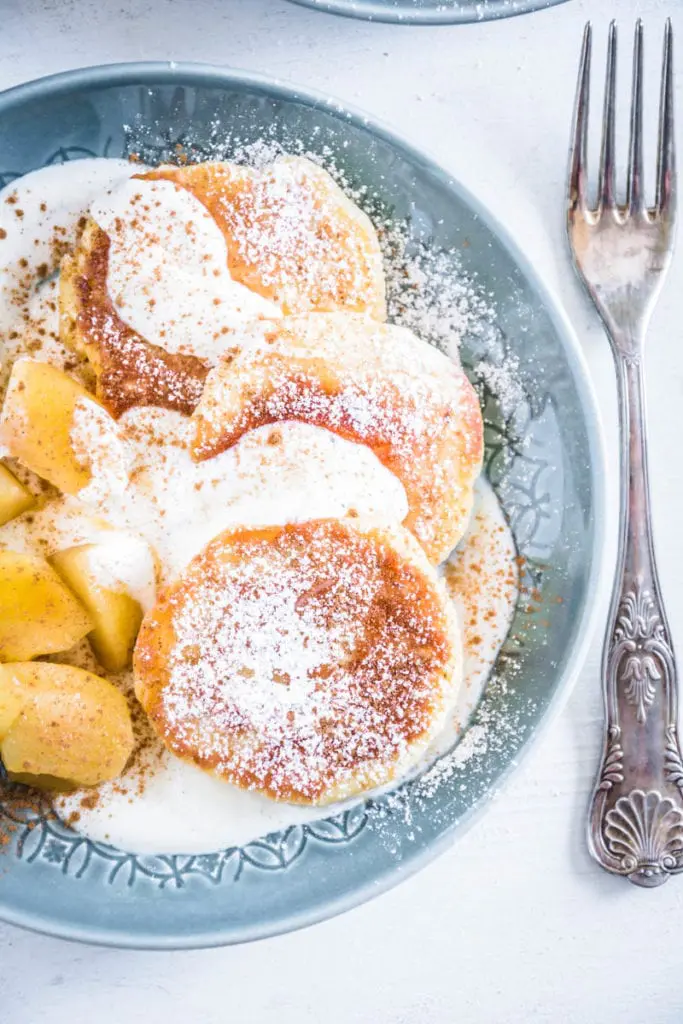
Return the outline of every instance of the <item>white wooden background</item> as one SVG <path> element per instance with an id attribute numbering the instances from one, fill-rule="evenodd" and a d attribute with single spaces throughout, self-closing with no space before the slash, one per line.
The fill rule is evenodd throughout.
<path id="1" fill-rule="evenodd" d="M 398 888 L 349 914 L 299 933 L 239 948 L 174 954 L 115 951 L 68 944 L 0 925 L 0 1020 L 5 1024 L 254 1024 L 274 1020 L 284 1024 L 415 1024 L 556 1022 L 560 1024 L 675 1024 L 683 1020 L 683 877 L 649 892 L 603 875 L 589 860 L 583 844 L 584 811 L 598 751 L 600 711 L 597 676 L 600 638 L 596 636 L 589 659 L 564 709 L 484 816 L 441 859 Z M 304 10 L 280 0 L 0 0 L 0 88 L 79 65 L 139 59 L 203 60 L 255 70 L 328 92 L 383 118 L 453 171 L 513 232 L 568 310 L 589 361 L 603 413 L 611 465 L 616 451 L 613 371 L 607 344 L 571 273 L 562 232 L 562 202 L 567 140 L 581 30 L 589 14 L 602 48 L 609 18 L 618 13 L 625 66 L 634 16 L 645 18 L 649 88 L 654 95 L 664 17 L 671 14 L 679 35 L 677 90 L 679 126 L 683 117 L 683 6 L 680 0 L 574 0 L 550 11 L 488 25 L 413 29 L 354 22 Z M 683 658 L 683 485 L 679 452 L 683 426 L 683 239 L 652 326 L 649 356 L 650 418 L 657 540 L 672 629 Z M 608 481 L 614 507 L 615 479 Z"/>

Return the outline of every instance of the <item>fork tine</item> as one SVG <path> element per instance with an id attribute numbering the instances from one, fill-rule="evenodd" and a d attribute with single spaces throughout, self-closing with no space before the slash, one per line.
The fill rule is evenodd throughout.
<path id="1" fill-rule="evenodd" d="M 636 23 L 634 40 L 632 90 L 630 129 L 629 158 L 627 185 L 627 200 L 628 210 L 632 213 L 642 209 L 643 205 L 642 182 L 643 158 L 643 137 L 642 124 L 643 118 L 642 89 L 642 65 L 643 61 L 642 46 L 643 31 L 642 22 L 639 18 Z"/>
<path id="2" fill-rule="evenodd" d="M 609 32 L 603 116 L 603 129 L 600 162 L 598 194 L 598 205 L 600 209 L 610 209 L 614 207 L 615 200 L 614 193 L 615 116 L 616 59 L 617 41 L 616 24 L 614 20 L 610 23 Z"/>
<path id="3" fill-rule="evenodd" d="M 586 163 L 591 51 L 592 34 L 591 23 L 587 22 L 584 31 L 575 105 L 570 154 L 569 194 L 570 208 L 578 206 L 583 209 L 586 205 Z"/>
<path id="4" fill-rule="evenodd" d="M 665 31 L 661 90 L 657 169 L 656 199 L 655 206 L 657 213 L 669 213 L 673 208 L 676 197 L 675 150 L 673 96 L 673 34 L 671 20 L 667 19 Z"/>

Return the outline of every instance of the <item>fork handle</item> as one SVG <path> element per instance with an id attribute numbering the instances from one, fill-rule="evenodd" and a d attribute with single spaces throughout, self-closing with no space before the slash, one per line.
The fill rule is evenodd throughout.
<path id="1" fill-rule="evenodd" d="M 652 887 L 662 884 L 671 874 L 683 870 L 683 760 L 677 732 L 677 678 L 674 654 L 660 590 L 653 546 L 648 477 L 644 382 L 640 343 L 616 337 L 613 346 L 617 366 L 621 439 L 621 479 L 620 530 L 617 566 L 602 663 L 602 683 L 605 712 L 604 749 L 592 799 L 589 821 L 589 847 L 594 858 L 608 871 L 628 877 L 636 885 Z"/>

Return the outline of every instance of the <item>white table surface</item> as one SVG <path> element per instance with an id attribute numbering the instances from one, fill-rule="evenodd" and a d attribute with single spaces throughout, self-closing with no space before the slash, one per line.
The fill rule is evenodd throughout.
<path id="1" fill-rule="evenodd" d="M 475 824 L 443 857 L 398 888 L 343 916 L 302 932 L 242 947 L 187 953 L 140 953 L 77 946 L 0 925 L 0 1020 L 6 1024 L 205 1024 L 322 1024 L 430 1024 L 549 1021 L 559 1024 L 675 1024 L 683 1020 L 683 876 L 649 892 L 604 875 L 588 858 L 583 839 L 585 810 L 600 740 L 599 635 L 571 696 L 509 783 Z M 680 0 L 577 0 L 543 13 L 490 24 L 415 29 L 349 21 L 273 0 L 0 0 L 0 88 L 75 66 L 140 59 L 202 60 L 260 71 L 337 96 L 392 124 L 454 172 L 515 235 L 569 313 L 589 362 L 601 406 L 611 466 L 616 452 L 614 381 L 608 346 L 572 274 L 563 239 L 562 204 L 567 140 L 581 30 L 590 13 L 602 48 L 610 15 L 618 12 L 624 38 L 624 80 L 633 18 L 645 18 L 650 93 L 655 94 L 663 17 L 671 14 L 679 33 L 678 111 L 683 118 L 683 6 Z M 648 380 L 656 534 L 671 625 L 683 657 L 683 482 L 677 450 L 683 430 L 683 240 L 652 324 Z M 608 481 L 614 510 L 616 479 Z M 595 596 L 605 614 L 605 593 Z"/>

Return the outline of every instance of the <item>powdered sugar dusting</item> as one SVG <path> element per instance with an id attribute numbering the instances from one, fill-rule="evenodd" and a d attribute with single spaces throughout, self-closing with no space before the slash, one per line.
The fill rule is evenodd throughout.
<path id="1" fill-rule="evenodd" d="M 254 175 L 250 187 L 221 203 L 222 212 L 242 260 L 258 269 L 258 276 L 268 290 L 275 293 L 289 313 L 338 308 L 381 312 L 384 291 L 380 255 L 371 221 L 354 206 L 321 168 L 302 158 L 283 157 Z"/>
<path id="2" fill-rule="evenodd" d="M 263 423 L 293 419 L 315 424 L 369 446 L 404 484 L 409 504 L 408 526 L 436 563 L 448 555 L 463 533 L 471 505 L 471 488 L 481 466 L 482 430 L 478 401 L 465 375 L 451 360 L 404 328 L 375 323 L 368 318 L 338 314 L 316 315 L 275 322 L 263 321 L 236 335 L 231 357 L 211 374 L 195 416 L 198 423 L 194 449 L 203 459 L 224 450 L 247 431 Z M 331 385 L 329 366 L 334 368 Z"/>
<path id="3" fill-rule="evenodd" d="M 406 225 L 389 222 L 380 234 L 384 257 L 387 286 L 387 303 L 389 319 L 411 329 L 420 337 L 439 348 L 452 359 L 458 360 L 460 345 L 464 338 L 479 335 L 488 329 L 494 317 L 494 308 L 481 291 L 464 273 L 457 251 L 434 249 L 414 239 Z"/>
<path id="4" fill-rule="evenodd" d="M 515 356 L 508 352 L 501 363 L 479 361 L 474 368 L 474 373 L 479 381 L 483 382 L 491 393 L 497 399 L 502 415 L 507 418 L 511 416 L 516 408 L 525 400 L 525 394 L 519 376 L 519 361 Z"/>
<path id="5" fill-rule="evenodd" d="M 138 641 L 137 660 L 141 699 L 173 750 L 245 787 L 261 789 L 280 799 L 324 803 L 385 782 L 415 761 L 439 729 L 457 694 L 461 665 L 459 634 L 446 596 L 410 535 L 356 522 L 317 521 L 297 528 L 234 535 L 214 541 L 162 599 L 153 618 L 144 624 Z"/>

